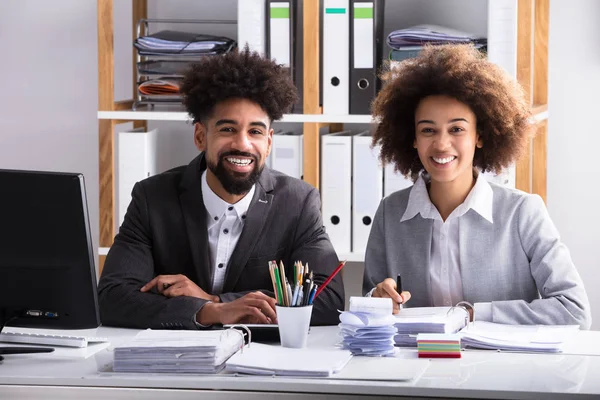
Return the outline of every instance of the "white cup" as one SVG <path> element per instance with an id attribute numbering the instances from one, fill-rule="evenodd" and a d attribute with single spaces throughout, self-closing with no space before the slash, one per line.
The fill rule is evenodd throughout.
<path id="1" fill-rule="evenodd" d="M 312 305 L 297 307 L 285 307 L 276 305 L 276 309 L 280 338 L 282 347 L 297 348 L 302 348 L 306 347 L 312 311 Z"/>

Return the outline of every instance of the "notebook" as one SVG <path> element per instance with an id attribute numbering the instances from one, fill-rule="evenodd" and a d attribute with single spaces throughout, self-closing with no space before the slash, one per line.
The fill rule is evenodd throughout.
<path id="1" fill-rule="evenodd" d="M 131 341 L 114 349 L 114 358 L 113 371 L 118 372 L 159 372 L 182 373 L 215 373 L 220 371 L 224 368 L 226 360 L 243 347 L 244 338 L 243 333 L 235 329 L 198 331 L 162 330 L 149 330 L 138 333 Z"/>
<path id="2" fill-rule="evenodd" d="M 337 349 L 286 348 L 279 346 L 252 342 L 249 346 L 245 346 L 243 351 L 235 354 L 226 362 L 226 370 L 232 372 L 259 375 L 271 375 L 313 377 L 329 377 L 341 371 L 350 360 L 352 356 L 349 351 Z"/>

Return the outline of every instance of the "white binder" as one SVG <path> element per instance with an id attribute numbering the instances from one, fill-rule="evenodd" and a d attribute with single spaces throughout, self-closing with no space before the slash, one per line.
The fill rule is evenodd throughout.
<path id="1" fill-rule="evenodd" d="M 251 51 L 255 51 L 264 56 L 266 53 L 266 11 L 265 0 L 238 0 L 237 9 L 238 14 L 237 23 L 238 36 L 237 37 L 238 47 L 243 49 L 247 43 Z"/>
<path id="2" fill-rule="evenodd" d="M 323 114 L 345 115 L 349 114 L 349 95 L 350 65 L 349 52 L 350 48 L 349 25 L 349 0 L 323 0 L 324 9 L 323 16 L 323 49 L 322 56 L 323 64 L 322 68 L 323 108 Z"/>
<path id="3" fill-rule="evenodd" d="M 373 219 L 383 195 L 383 170 L 378 159 L 379 153 L 378 148 L 371 148 L 372 137 L 368 132 L 364 132 L 352 137 L 353 154 L 352 157 L 352 252 L 364 252 L 366 247 Z"/>
<path id="4" fill-rule="evenodd" d="M 412 181 L 401 174 L 394 171 L 394 164 L 388 163 L 384 169 L 384 198 L 395 192 L 409 187 L 413 185 Z"/>
<path id="5" fill-rule="evenodd" d="M 271 156 L 271 168 L 286 174 L 295 178 L 302 179 L 303 177 L 303 135 L 291 132 L 285 132 L 273 135 L 273 140 Z"/>
<path id="6" fill-rule="evenodd" d="M 141 128 L 118 133 L 118 150 L 117 154 L 118 164 L 117 175 L 118 187 L 117 191 L 118 201 L 118 226 L 121 226 L 126 212 L 131 200 L 131 192 L 135 183 L 144 179 L 157 173 L 157 154 L 156 150 L 157 142 L 157 129 L 146 132 Z"/>
<path id="7" fill-rule="evenodd" d="M 338 254 L 351 252 L 351 199 L 352 193 L 351 189 L 352 155 L 352 135 L 347 131 L 330 134 L 323 134 L 322 139 L 321 170 L 321 189 L 323 222 L 334 248 Z"/>
<path id="8" fill-rule="evenodd" d="M 288 69 L 291 65 L 291 38 L 290 34 L 291 30 L 290 8 L 291 6 L 290 1 L 271 1 L 269 4 L 269 35 L 268 42 L 270 58 Z"/>

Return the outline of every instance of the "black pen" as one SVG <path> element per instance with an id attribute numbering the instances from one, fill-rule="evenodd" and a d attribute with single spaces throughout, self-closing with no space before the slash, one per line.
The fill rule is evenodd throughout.
<path id="1" fill-rule="evenodd" d="M 402 290 L 401 274 L 397 274 L 397 281 L 396 279 L 397 287 L 397 291 L 401 296 Z M 402 304 L 402 301 L 401 302 L 398 304 Z M 401 299 L 402 300 L 402 296 Z"/>

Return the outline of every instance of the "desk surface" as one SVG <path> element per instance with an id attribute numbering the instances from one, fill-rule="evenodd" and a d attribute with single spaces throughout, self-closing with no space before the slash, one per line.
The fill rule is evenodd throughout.
<path id="1" fill-rule="evenodd" d="M 137 330 L 101 327 L 91 331 L 75 331 L 86 335 L 109 337 L 111 342 L 109 347 L 88 358 L 72 358 L 56 357 L 53 353 L 5 356 L 5 361 L 0 364 L 0 399 L 17 397 L 21 398 L 49 396 L 53 398 L 128 398 L 143 391 L 145 400 L 156 398 L 197 398 L 200 390 L 204 392 L 203 398 L 279 398 L 284 392 L 295 398 L 326 396 L 330 398 L 379 398 L 383 396 L 401 397 L 538 399 L 593 398 L 600 396 L 600 332 L 582 331 L 564 354 L 539 354 L 503 353 L 492 351 L 463 351 L 461 359 L 432 359 L 422 375 L 414 380 L 405 382 L 388 382 L 248 376 L 239 376 L 225 373 L 214 375 L 127 374 L 112 372 L 112 349 L 136 334 Z M 313 327 L 309 336 L 309 347 L 330 347 L 337 341 L 338 327 Z M 373 364 L 372 358 L 354 357 L 346 368 L 361 370 Z M 416 358 L 416 350 L 401 350 L 399 356 L 408 360 Z"/>

